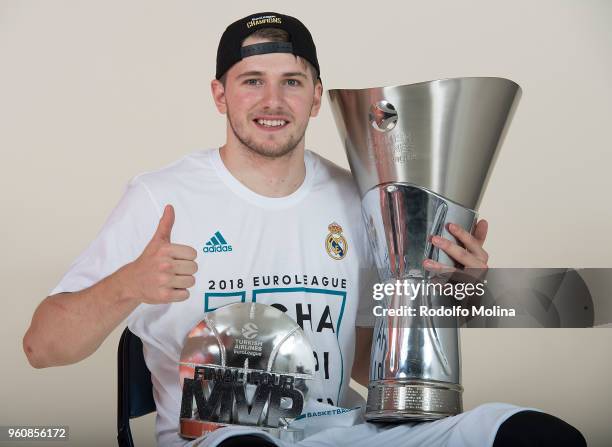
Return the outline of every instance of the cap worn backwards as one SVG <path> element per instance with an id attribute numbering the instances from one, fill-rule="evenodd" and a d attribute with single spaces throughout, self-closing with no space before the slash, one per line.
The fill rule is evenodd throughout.
<path id="1" fill-rule="evenodd" d="M 310 33 L 304 24 L 294 17 L 272 12 L 264 12 L 262 13 L 252 14 L 235 22 L 228 26 L 221 37 L 217 51 L 216 74 L 216 79 L 220 79 L 233 65 L 247 57 L 260 54 L 277 53 L 290 53 L 303 58 L 312 64 L 316 70 L 318 76 L 320 79 L 320 71 L 314 42 Z M 242 43 L 245 39 L 256 31 L 263 28 L 280 28 L 289 34 L 289 42 L 264 42 L 242 47 Z"/>

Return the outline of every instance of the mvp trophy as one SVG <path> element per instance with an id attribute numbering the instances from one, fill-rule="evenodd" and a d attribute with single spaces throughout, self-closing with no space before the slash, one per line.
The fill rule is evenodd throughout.
<path id="1" fill-rule="evenodd" d="M 261 429 L 282 440 L 296 442 L 303 438 L 302 430 L 289 428 L 290 423 L 301 414 L 312 386 L 315 382 L 315 362 L 312 346 L 300 327 L 288 316 L 274 307 L 254 302 L 228 304 L 204 315 L 203 320 L 188 333 L 182 350 L 179 369 L 180 381 L 183 390 L 180 417 L 180 435 L 185 438 L 196 438 L 229 425 Z"/>
<path id="2" fill-rule="evenodd" d="M 422 267 L 427 257 L 451 266 L 454 261 L 430 243 L 431 236 L 438 235 L 454 241 L 446 226 L 452 222 L 471 232 L 476 221 L 478 206 L 509 121 L 520 95 L 520 87 L 514 82 L 500 78 L 456 78 L 399 86 L 352 90 L 342 89 L 329 91 L 332 109 L 362 200 L 362 211 L 381 281 L 385 283 L 411 283 L 432 284 L 437 278 Z M 459 332 L 456 318 L 442 322 L 430 316 L 387 316 L 377 316 L 372 347 L 366 416 L 369 421 L 400 422 L 410 420 L 434 420 L 462 412 L 462 388 L 460 378 Z M 412 296 L 396 294 L 385 298 L 384 307 L 398 309 L 407 304 L 418 309 L 420 305 L 435 306 L 443 302 L 443 297 L 420 292 Z"/>

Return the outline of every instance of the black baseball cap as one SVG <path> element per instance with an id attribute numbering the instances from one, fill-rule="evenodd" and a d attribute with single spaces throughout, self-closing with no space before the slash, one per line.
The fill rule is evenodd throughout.
<path id="1" fill-rule="evenodd" d="M 250 15 L 239 20 L 228 26 L 221 37 L 218 47 L 216 65 L 216 79 L 220 79 L 232 66 L 246 57 L 260 54 L 275 53 L 291 53 L 305 59 L 313 65 L 320 79 L 320 70 L 317 57 L 315 44 L 309 31 L 303 23 L 293 17 L 273 12 L 263 12 Z M 289 34 L 290 42 L 266 42 L 242 47 L 242 42 L 257 30 L 264 28 L 280 28 Z"/>

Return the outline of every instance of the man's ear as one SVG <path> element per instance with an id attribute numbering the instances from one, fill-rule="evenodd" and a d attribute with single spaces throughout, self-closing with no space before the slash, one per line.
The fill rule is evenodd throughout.
<path id="1" fill-rule="evenodd" d="M 323 91 L 322 82 L 318 78 L 315 84 L 313 104 L 311 110 L 310 116 L 315 117 L 318 115 L 321 105 Z"/>
<path id="2" fill-rule="evenodd" d="M 227 110 L 225 94 L 225 88 L 222 82 L 214 78 L 211 82 L 211 90 L 214 102 L 218 110 L 221 114 L 226 114 Z"/>

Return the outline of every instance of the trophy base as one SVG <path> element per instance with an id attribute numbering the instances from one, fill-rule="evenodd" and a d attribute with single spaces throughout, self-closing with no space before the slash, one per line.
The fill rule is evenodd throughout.
<path id="1" fill-rule="evenodd" d="M 458 414 L 462 412 L 462 397 L 463 387 L 457 384 L 433 381 L 413 379 L 373 380 L 368 387 L 368 396 L 365 416 L 366 420 L 373 422 L 383 422 L 400 423 L 406 421 L 431 421 Z"/>
<path id="2" fill-rule="evenodd" d="M 295 443 L 304 439 L 303 430 L 299 429 L 283 428 L 277 428 L 258 426 L 249 426 L 245 425 L 229 424 L 199 420 L 195 419 L 180 418 L 180 429 L 179 433 L 181 437 L 189 439 L 195 439 L 221 428 L 229 426 L 231 427 L 265 431 L 272 436 L 280 440 Z"/>

